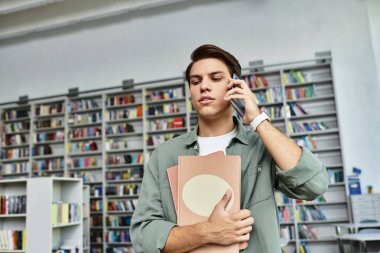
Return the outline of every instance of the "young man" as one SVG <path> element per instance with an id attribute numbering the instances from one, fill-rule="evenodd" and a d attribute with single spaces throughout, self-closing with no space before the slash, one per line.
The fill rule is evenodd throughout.
<path id="1" fill-rule="evenodd" d="M 206 244 L 230 245 L 237 242 L 242 252 L 269 253 L 280 253 L 279 234 L 279 224 L 273 191 L 274 187 L 293 198 L 312 200 L 326 191 L 328 184 L 328 177 L 325 167 L 311 152 L 294 144 L 288 137 L 271 125 L 270 120 L 265 114 L 261 114 L 254 95 L 243 80 L 231 80 L 234 73 L 241 77 L 241 67 L 233 55 L 213 45 L 203 45 L 195 50 L 191 57 L 192 61 L 188 67 L 186 73 L 193 106 L 198 113 L 198 127 L 193 131 L 163 143 L 153 152 L 145 172 L 137 207 L 134 213 L 130 230 L 133 246 L 136 252 L 186 252 Z M 166 169 L 177 164 L 178 155 L 206 155 L 222 149 L 227 155 L 240 155 L 242 160 L 241 177 L 241 210 L 235 213 L 226 213 L 225 208 L 231 196 L 229 190 L 216 206 L 206 222 L 188 226 L 178 226 Z M 230 99 L 241 99 L 246 107 L 242 123 L 234 117 Z M 253 129 L 248 131 L 242 124 L 251 124 Z"/>

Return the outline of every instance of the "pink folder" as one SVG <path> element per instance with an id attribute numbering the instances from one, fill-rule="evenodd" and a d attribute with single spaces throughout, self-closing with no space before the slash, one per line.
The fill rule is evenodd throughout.
<path id="1" fill-rule="evenodd" d="M 180 226 L 189 225 L 205 221 L 207 220 L 212 211 L 214 206 L 221 200 L 227 189 L 231 189 L 233 193 L 233 197 L 227 207 L 227 211 L 232 212 L 240 210 L 240 192 L 241 170 L 241 160 L 239 156 L 225 156 L 221 151 L 205 156 L 180 156 L 178 166 L 173 166 L 167 170 L 174 203 L 177 215 L 177 221 Z M 207 252 L 230 253 L 239 252 L 237 243 L 229 246 L 209 245 L 201 247 L 190 252 L 196 253 Z"/>

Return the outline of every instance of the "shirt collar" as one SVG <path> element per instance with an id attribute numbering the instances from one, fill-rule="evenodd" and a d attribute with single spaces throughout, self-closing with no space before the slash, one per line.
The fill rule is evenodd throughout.
<path id="1" fill-rule="evenodd" d="M 234 116 L 233 115 L 233 120 L 236 127 L 237 133 L 235 137 L 232 139 L 236 139 L 242 143 L 246 145 L 248 145 L 248 136 L 244 127 L 241 121 L 239 120 Z M 197 141 L 198 135 L 197 136 L 199 126 L 198 125 L 190 132 L 189 132 L 188 136 L 185 141 L 186 146 L 187 145 L 191 145 L 195 143 Z"/>

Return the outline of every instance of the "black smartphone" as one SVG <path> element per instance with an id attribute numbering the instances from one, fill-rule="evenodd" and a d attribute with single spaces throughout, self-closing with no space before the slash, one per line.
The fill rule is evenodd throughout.
<path id="1" fill-rule="evenodd" d="M 231 99 L 231 102 L 233 107 L 240 116 L 242 119 L 245 113 L 245 106 L 244 102 L 240 99 Z M 236 80 L 240 80 L 239 79 L 238 75 L 234 73 L 232 77 L 232 79 Z"/>

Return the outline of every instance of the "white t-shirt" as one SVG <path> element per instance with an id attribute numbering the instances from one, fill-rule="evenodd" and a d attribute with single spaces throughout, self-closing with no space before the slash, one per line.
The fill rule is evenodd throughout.
<path id="1" fill-rule="evenodd" d="M 226 148 L 229 144 L 232 139 L 232 138 L 236 136 L 237 132 L 236 128 L 234 128 L 234 130 L 224 135 L 209 137 L 202 137 L 198 136 L 199 151 L 199 155 L 202 156 L 219 151 L 223 151 L 225 155 L 226 153 Z"/>

